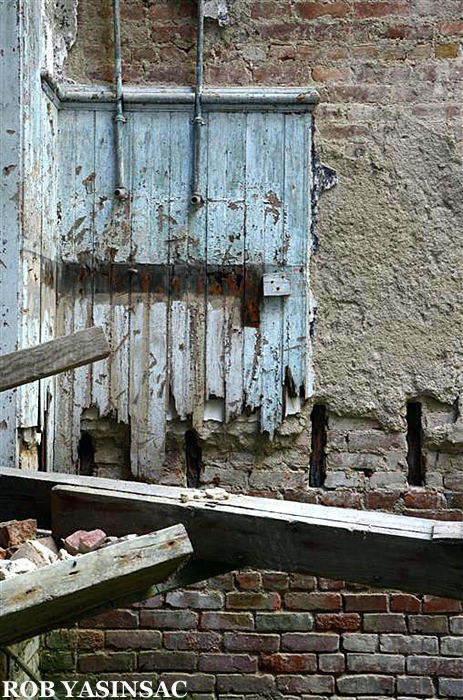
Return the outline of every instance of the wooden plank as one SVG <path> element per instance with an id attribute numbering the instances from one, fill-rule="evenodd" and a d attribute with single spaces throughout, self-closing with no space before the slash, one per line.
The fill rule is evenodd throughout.
<path id="1" fill-rule="evenodd" d="M 132 597 L 144 598 L 149 587 L 168 578 L 193 551 L 184 527 L 179 524 L 140 538 L 122 542 L 86 555 L 41 569 L 30 574 L 24 574 L 9 580 L 0 582 L 0 646 L 15 643 L 59 627 L 68 625 L 85 616 L 91 615 L 105 603 L 114 602 L 126 596 L 129 589 Z"/>
<path id="2" fill-rule="evenodd" d="M 463 598 L 463 548 L 457 544 L 432 541 L 434 521 L 382 514 L 230 495 L 226 502 L 211 499 L 183 501 L 165 487 L 156 487 L 158 495 L 152 496 L 74 487 L 59 486 L 52 491 L 52 526 L 57 535 L 64 536 L 86 521 L 86 527 L 98 527 L 123 535 L 129 528 L 141 534 L 156 527 L 180 522 L 185 525 L 197 556 L 201 559 L 224 562 L 236 568 L 245 566 L 315 575 L 382 587 L 388 587 L 447 597 Z"/>
<path id="3" fill-rule="evenodd" d="M 101 328 L 93 327 L 41 344 L 37 346 L 12 353 L 0 357 L 0 392 L 9 389 L 71 369 L 85 365 L 108 356 L 110 351 L 107 341 Z"/>

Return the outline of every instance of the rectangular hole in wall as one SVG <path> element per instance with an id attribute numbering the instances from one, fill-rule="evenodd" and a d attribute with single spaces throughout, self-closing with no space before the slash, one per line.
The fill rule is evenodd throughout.
<path id="1" fill-rule="evenodd" d="M 316 404 L 313 408 L 311 415 L 312 433 L 309 484 L 312 487 L 318 487 L 323 486 L 326 474 L 325 461 L 325 451 L 327 438 L 326 429 L 326 405 Z"/>
<path id="2" fill-rule="evenodd" d="M 410 485 L 419 486 L 424 486 L 424 464 L 422 448 L 423 442 L 422 417 L 422 404 L 419 402 L 409 402 L 407 405 L 407 412 L 406 416 L 407 422 L 407 442 L 408 450 L 407 454 L 408 472 L 408 481 Z"/>

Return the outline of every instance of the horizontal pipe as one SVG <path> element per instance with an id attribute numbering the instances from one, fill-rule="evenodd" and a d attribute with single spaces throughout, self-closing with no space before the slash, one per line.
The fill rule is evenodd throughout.
<path id="1" fill-rule="evenodd" d="M 307 88 L 270 88 L 242 87 L 225 88 L 219 87 L 211 88 L 203 88 L 202 95 L 202 104 L 206 106 L 290 106 L 305 109 L 315 106 L 320 100 L 318 93 L 314 90 Z M 195 100 L 195 90 L 191 88 L 162 88 L 123 87 L 123 103 L 166 105 L 184 105 L 193 107 Z M 91 103 L 96 104 L 103 103 L 114 104 L 116 97 L 114 90 L 109 87 L 103 86 L 71 85 L 59 84 L 50 80 L 48 74 L 42 74 L 42 80 L 57 98 L 63 107 L 71 103 Z"/>

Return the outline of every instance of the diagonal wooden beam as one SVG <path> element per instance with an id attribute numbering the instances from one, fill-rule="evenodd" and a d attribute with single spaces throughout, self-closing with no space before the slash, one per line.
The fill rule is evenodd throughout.
<path id="1" fill-rule="evenodd" d="M 116 607 L 124 601 L 129 590 L 132 601 L 145 598 L 151 586 L 161 583 L 167 579 L 185 562 L 193 550 L 183 525 L 176 525 L 145 536 L 116 544 L 88 554 L 0 582 L 0 647 L 18 642 L 59 627 L 67 625 L 83 617 L 99 613 L 108 606 Z"/>
<path id="2" fill-rule="evenodd" d="M 37 380 L 105 358 L 110 354 L 110 349 L 103 331 L 100 327 L 91 327 L 77 332 L 73 334 L 61 337 L 31 348 L 23 349 L 0 357 L 0 392 Z"/>
<path id="3" fill-rule="evenodd" d="M 189 491 L 156 486 L 151 495 L 69 486 L 56 486 L 52 492 L 52 525 L 56 535 L 65 536 L 85 522 L 87 527 L 99 527 L 117 535 L 132 531 L 143 533 L 166 524 L 183 523 L 192 541 L 196 557 L 236 569 L 244 566 L 301 573 L 362 583 L 383 588 L 391 588 L 463 599 L 463 539 L 447 541 L 433 537 L 436 521 L 375 512 L 360 511 L 232 495 L 225 501 L 187 499 Z"/>

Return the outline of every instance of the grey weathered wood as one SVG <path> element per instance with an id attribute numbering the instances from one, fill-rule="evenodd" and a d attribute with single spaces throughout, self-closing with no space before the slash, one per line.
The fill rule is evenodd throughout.
<path id="1" fill-rule="evenodd" d="M 177 489 L 155 487 L 152 496 L 95 489 L 59 486 L 52 491 L 52 525 L 57 534 L 66 535 L 84 521 L 91 527 L 101 527 L 123 534 L 129 528 L 142 533 L 159 526 L 179 522 L 185 525 L 198 558 L 226 563 L 235 568 L 249 565 L 257 568 L 288 571 L 346 580 L 381 587 L 388 587 L 463 599 L 463 546 L 433 540 L 433 529 L 436 523 L 429 520 L 371 512 L 359 511 L 231 495 L 227 501 L 193 500 L 182 502 Z"/>
<path id="2" fill-rule="evenodd" d="M 463 544 L 463 523 L 459 522 L 439 522 L 433 525 L 432 539 L 435 541 L 440 541 L 453 542 Z"/>
<path id="3" fill-rule="evenodd" d="M 0 646 L 15 643 L 70 623 L 101 610 L 103 604 L 111 602 L 115 605 L 130 592 L 132 599 L 144 598 L 149 587 L 167 579 L 192 552 L 191 544 L 183 526 L 177 525 L 143 537 L 119 543 L 92 553 L 4 581 L 0 582 Z"/>
<path id="4" fill-rule="evenodd" d="M 91 363 L 106 357 L 110 354 L 110 348 L 102 330 L 99 326 L 79 331 L 73 334 L 61 337 L 43 344 L 11 353 L 0 357 L 0 391 L 4 391 L 33 381 Z"/>

